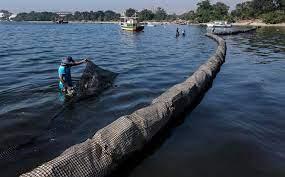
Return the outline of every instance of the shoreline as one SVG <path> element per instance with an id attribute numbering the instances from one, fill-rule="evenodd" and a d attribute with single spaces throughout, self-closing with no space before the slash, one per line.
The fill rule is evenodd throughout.
<path id="1" fill-rule="evenodd" d="M 117 24 L 120 22 L 118 21 L 68 21 L 68 24 Z M 21 23 L 31 23 L 46 24 L 56 24 L 55 22 L 51 21 L 4 21 L 6 22 L 19 23 L 23 22 Z"/>
<path id="2" fill-rule="evenodd" d="M 234 26 L 254 26 L 269 27 L 285 27 L 285 23 L 273 24 L 268 24 L 261 22 L 249 22 L 251 23 L 243 22 L 238 22 L 231 24 Z"/>
<path id="3" fill-rule="evenodd" d="M 232 26 L 254 26 L 259 27 L 257 26 L 266 27 L 285 27 L 285 23 L 273 24 L 267 24 L 260 21 L 252 21 L 248 20 L 250 21 L 241 21 L 233 23 L 232 22 Z M 119 21 L 68 21 L 68 24 L 118 24 L 121 22 Z M 151 23 L 157 25 L 163 25 L 170 24 L 181 25 L 174 22 L 170 22 L 162 21 L 161 22 L 157 21 L 145 21 L 141 23 Z M 19 22 L 44 24 L 56 24 L 52 21 L 10 21 L 13 22 Z M 186 25 L 197 26 L 207 26 L 207 23 L 189 23 Z"/>
<path id="4" fill-rule="evenodd" d="M 245 26 L 254 27 L 285 27 L 285 23 L 273 24 L 268 24 L 261 22 L 236 22 L 231 24 L 233 25 L 231 26 L 236 27 L 247 27 Z M 197 25 L 207 26 L 207 23 L 200 23 L 198 24 Z M 191 24 L 191 25 L 195 25 L 196 24 Z"/>
<path id="5" fill-rule="evenodd" d="M 234 23 L 231 24 L 234 26 L 253 26 L 260 27 L 258 26 L 263 27 L 285 27 L 285 23 L 273 24 L 269 24 L 265 23 L 260 19 L 254 19 L 252 20 L 240 20 Z"/>

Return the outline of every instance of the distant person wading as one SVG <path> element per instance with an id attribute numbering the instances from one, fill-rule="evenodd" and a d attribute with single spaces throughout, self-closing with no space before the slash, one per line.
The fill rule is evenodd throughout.
<path id="1" fill-rule="evenodd" d="M 186 33 L 185 28 L 182 32 L 182 36 L 184 36 L 185 38 Z"/>
<path id="2" fill-rule="evenodd" d="M 62 92 L 67 94 L 68 95 L 72 95 L 74 92 L 72 81 L 71 72 L 71 67 L 74 66 L 80 65 L 89 61 L 86 59 L 79 61 L 74 61 L 72 57 L 68 56 L 68 57 L 63 58 L 61 64 L 58 69 L 59 79 L 59 88 Z"/>
<path id="3" fill-rule="evenodd" d="M 176 37 L 179 37 L 180 33 L 179 34 L 179 29 L 177 27 L 176 33 Z"/>

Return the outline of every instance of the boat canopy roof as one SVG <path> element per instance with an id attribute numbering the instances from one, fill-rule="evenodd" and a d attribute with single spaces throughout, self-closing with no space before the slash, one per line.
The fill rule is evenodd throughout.
<path id="1" fill-rule="evenodd" d="M 229 22 L 227 21 L 213 21 L 213 23 L 228 24 L 227 23 Z"/>
<path id="2" fill-rule="evenodd" d="M 123 19 L 138 19 L 137 14 L 136 12 L 133 16 L 129 17 L 125 16 L 126 12 L 123 17 L 122 15 L 120 18 Z"/>
<path id="3" fill-rule="evenodd" d="M 124 16 L 119 18 L 126 19 L 138 19 L 138 17 L 128 17 Z"/>

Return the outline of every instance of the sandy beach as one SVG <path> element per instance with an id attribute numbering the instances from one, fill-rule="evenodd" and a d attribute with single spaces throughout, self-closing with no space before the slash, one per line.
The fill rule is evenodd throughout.
<path id="1" fill-rule="evenodd" d="M 285 27 L 285 23 L 273 24 L 267 24 L 263 22 L 260 20 L 242 20 L 244 21 L 239 21 L 232 24 L 234 26 L 260 26 L 267 27 L 265 26 L 272 27 Z"/>

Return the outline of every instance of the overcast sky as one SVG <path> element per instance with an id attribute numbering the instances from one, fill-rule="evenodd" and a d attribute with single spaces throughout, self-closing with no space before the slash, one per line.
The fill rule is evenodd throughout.
<path id="1" fill-rule="evenodd" d="M 140 10 L 145 8 L 152 9 L 159 6 L 164 8 L 170 13 L 174 13 L 174 12 L 179 14 L 190 10 L 194 10 L 199 0 L 0 0 L 0 9 L 5 9 L 9 10 L 13 12 L 27 12 L 32 10 L 37 11 L 70 11 L 72 12 L 77 10 L 81 11 L 86 10 L 95 10 L 93 11 L 102 10 L 113 10 L 121 13 L 125 9 L 131 7 Z M 223 2 L 230 6 L 231 8 L 235 8 L 235 4 L 246 1 L 247 0 L 209 0 L 213 3 L 218 1 Z"/>

